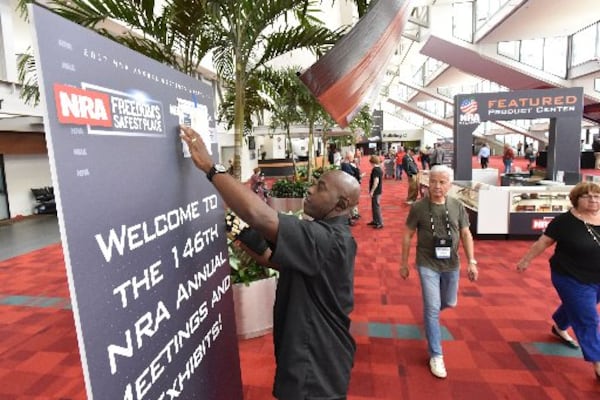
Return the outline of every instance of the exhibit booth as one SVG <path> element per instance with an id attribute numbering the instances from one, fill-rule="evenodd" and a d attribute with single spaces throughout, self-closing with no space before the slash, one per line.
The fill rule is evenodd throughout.
<path id="1" fill-rule="evenodd" d="M 539 236 L 553 217 L 570 209 L 569 192 L 573 185 L 581 181 L 580 166 L 580 139 L 583 104 L 583 88 L 568 88 L 564 89 L 547 89 L 489 93 L 460 94 L 454 97 L 454 181 L 449 194 L 462 201 L 469 214 L 472 233 L 479 238 L 500 236 L 504 237 Z M 522 179 L 508 179 L 508 186 L 499 186 L 486 175 L 482 176 L 482 170 L 472 168 L 472 135 L 481 122 L 489 121 L 550 118 L 549 142 L 545 175 L 530 185 Z M 428 180 L 428 171 L 424 171 L 421 177 L 421 185 L 426 188 Z"/>

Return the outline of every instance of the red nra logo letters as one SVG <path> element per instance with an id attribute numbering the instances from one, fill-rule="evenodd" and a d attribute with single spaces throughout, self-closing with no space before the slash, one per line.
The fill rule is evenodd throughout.
<path id="1" fill-rule="evenodd" d="M 110 95 L 96 91 L 82 89 L 67 85 L 55 84 L 54 89 L 55 100 L 57 107 L 58 119 L 60 123 L 65 124 L 84 125 L 108 127 L 112 127 L 112 121 L 110 103 Z"/>

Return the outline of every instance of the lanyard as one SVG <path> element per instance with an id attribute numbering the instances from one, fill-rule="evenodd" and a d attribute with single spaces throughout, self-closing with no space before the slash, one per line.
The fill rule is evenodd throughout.
<path id="1" fill-rule="evenodd" d="M 450 225 L 449 214 L 446 202 L 448 201 L 446 200 L 445 199 L 444 205 L 446 221 L 446 234 L 449 238 L 450 234 Z M 432 232 L 434 237 L 436 236 L 436 232 L 434 222 L 433 215 L 431 209 L 431 201 L 428 202 L 430 216 L 430 220 Z"/>

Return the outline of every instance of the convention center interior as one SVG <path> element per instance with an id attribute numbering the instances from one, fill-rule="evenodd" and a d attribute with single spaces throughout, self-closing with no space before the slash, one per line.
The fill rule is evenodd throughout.
<path id="1" fill-rule="evenodd" d="M 223 0 L 216 1 L 0 0 L 0 400 L 161 399 L 244 400 L 346 399 L 351 400 L 551 400 L 600 399 L 600 256 L 600 144 L 600 9 L 598 0 Z M 430 258 L 436 269 L 437 300 L 431 300 L 426 272 Z M 565 257 L 583 246 L 576 260 Z"/>

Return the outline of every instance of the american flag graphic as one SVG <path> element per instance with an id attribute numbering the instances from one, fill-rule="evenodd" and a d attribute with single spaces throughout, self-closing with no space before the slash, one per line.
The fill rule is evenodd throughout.
<path id="1" fill-rule="evenodd" d="M 466 99 L 461 102 L 460 107 L 461 112 L 465 114 L 472 114 L 476 112 L 477 112 L 478 106 L 478 102 L 473 99 Z"/>

